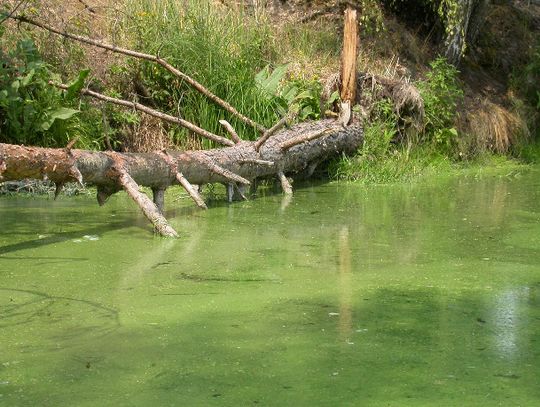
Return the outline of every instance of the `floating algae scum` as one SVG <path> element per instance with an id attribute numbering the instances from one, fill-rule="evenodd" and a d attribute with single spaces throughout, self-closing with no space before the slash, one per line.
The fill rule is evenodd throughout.
<path id="1" fill-rule="evenodd" d="M 500 178 L 436 180 L 429 184 L 366 188 L 341 183 L 299 188 L 287 207 L 279 194 L 199 211 L 187 202 L 167 214 L 173 226 L 188 235 L 181 239 L 149 239 L 150 226 L 126 196 L 114 196 L 106 207 L 97 208 L 91 197 L 49 199 L 12 197 L 0 201 L 0 406 L 194 405 L 396 405 L 536 405 L 540 400 L 540 175 L 539 168 L 516 179 Z"/>
<path id="2" fill-rule="evenodd" d="M 242 141 L 230 123 L 216 120 L 227 130 L 228 139 L 187 121 L 130 100 L 118 98 L 84 88 L 85 70 L 71 86 L 56 83 L 57 87 L 145 113 L 176 124 L 226 147 L 181 153 L 170 150 L 141 153 L 94 152 L 74 149 L 75 138 L 59 150 L 0 144 L 0 176 L 5 180 L 48 179 L 56 183 L 58 193 L 67 180 L 95 184 L 99 203 L 110 202 L 100 210 L 88 196 L 52 200 L 41 197 L 4 197 L 0 206 L 0 405 L 13 406 L 202 406 L 290 406 L 540 405 L 540 298 L 540 168 L 532 169 L 518 177 L 438 179 L 414 186 L 363 187 L 348 184 L 296 185 L 294 197 L 287 176 L 304 171 L 309 176 L 322 160 L 356 150 L 363 142 L 363 128 L 352 115 L 357 82 L 380 84 L 398 112 L 406 100 L 395 96 L 406 93 L 414 108 L 409 113 L 421 120 L 424 105 L 419 93 L 404 92 L 414 88 L 356 72 L 356 35 L 344 28 L 344 38 L 350 39 L 343 53 L 338 120 L 322 120 L 283 128 L 293 111 L 274 123 L 258 124 L 157 55 L 145 54 L 66 32 L 22 16 L 9 15 L 24 23 L 109 51 L 151 62 L 188 84 L 259 134 L 256 141 Z M 211 202 L 210 211 L 201 211 L 187 201 L 174 201 L 164 190 L 180 183 L 199 207 L 207 207 L 192 184 L 225 183 L 230 201 L 260 179 L 277 178 L 285 196 L 263 194 L 254 200 L 226 204 Z M 126 196 L 115 194 L 123 188 L 152 223 L 150 227 Z M 153 189 L 153 201 L 138 189 L 138 185 Z M 162 235 L 180 239 L 151 238 L 152 226 Z M 349 28 L 358 26 L 349 10 Z"/>

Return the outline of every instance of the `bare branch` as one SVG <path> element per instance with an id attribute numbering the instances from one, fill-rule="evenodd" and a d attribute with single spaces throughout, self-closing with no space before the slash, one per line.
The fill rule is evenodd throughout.
<path id="1" fill-rule="evenodd" d="M 256 159 L 243 159 L 238 161 L 241 164 L 248 164 L 259 165 L 268 166 L 270 167 L 275 166 L 275 163 L 272 161 Z"/>
<path id="2" fill-rule="evenodd" d="M 114 152 L 105 152 L 104 154 L 110 158 L 113 162 L 112 171 L 115 176 L 117 181 L 140 208 L 149 221 L 153 224 L 156 232 L 165 237 L 178 237 L 177 233 L 169 224 L 163 215 L 159 207 L 144 193 L 139 190 L 139 185 L 131 176 L 126 168 L 125 161 L 121 154 Z M 98 188 L 98 202 L 100 192 Z M 158 204 L 161 197 L 157 197 Z"/>
<path id="3" fill-rule="evenodd" d="M 227 169 L 220 166 L 215 163 L 208 157 L 201 155 L 197 157 L 201 163 L 207 167 L 211 171 L 233 182 L 237 182 L 241 184 L 250 185 L 250 181 L 238 175 Z"/>
<path id="4" fill-rule="evenodd" d="M 156 206 L 161 214 L 163 215 L 165 210 L 165 194 L 166 188 L 152 188 L 153 197 L 153 201 Z"/>
<path id="5" fill-rule="evenodd" d="M 28 1 L 29 0 L 20 0 L 15 6 L 5 17 L 0 20 L 0 24 L 4 23 L 7 19 L 12 18 L 15 13 L 24 3 Z"/>
<path id="6" fill-rule="evenodd" d="M 139 103 L 111 97 L 84 88 L 80 93 L 86 95 L 108 102 L 122 106 L 129 107 L 160 119 L 177 124 L 203 137 L 225 146 L 234 146 L 233 142 L 226 138 L 212 133 L 197 126 L 185 120 L 157 111 Z M 61 89 L 67 90 L 68 86 L 64 84 L 57 84 L 50 82 L 53 85 Z"/>
<path id="7" fill-rule="evenodd" d="M 314 140 L 333 133 L 339 131 L 339 127 L 335 126 L 337 127 L 332 127 L 302 135 L 292 138 L 284 142 L 280 146 L 281 150 L 285 151 L 297 145 Z"/>
<path id="8" fill-rule="evenodd" d="M 178 170 L 177 166 L 174 161 L 172 157 L 164 149 L 160 154 L 171 169 L 171 170 L 175 175 L 176 179 L 180 184 L 186 191 L 197 205 L 199 207 L 203 209 L 208 209 L 204 201 L 200 195 L 193 186 Z"/>
<path id="9" fill-rule="evenodd" d="M 169 224 L 160 212 L 158 208 L 150 198 L 145 194 L 139 191 L 139 186 L 125 170 L 120 170 L 118 180 L 119 182 L 129 195 L 137 204 L 140 207 L 144 214 L 151 222 L 154 226 L 156 230 L 161 236 L 170 237 L 178 237 L 177 233 Z"/>
<path id="10" fill-rule="evenodd" d="M 4 180 L 3 179 L 2 173 L 7 169 L 7 167 L 6 163 L 2 160 L 0 160 L 0 181 Z"/>
<path id="11" fill-rule="evenodd" d="M 293 193 L 293 189 L 292 186 L 289 181 L 285 175 L 281 170 L 277 175 L 282 187 L 283 192 L 287 195 L 291 195 Z"/>
<path id="12" fill-rule="evenodd" d="M 105 49 L 115 53 L 119 53 L 133 57 L 157 63 L 176 76 L 180 78 L 218 105 L 232 114 L 242 121 L 260 132 L 265 132 L 265 128 L 237 111 L 234 107 L 211 92 L 196 80 L 185 74 L 170 64 L 165 60 L 157 56 L 135 51 L 109 44 L 90 38 L 66 32 L 43 23 L 36 21 L 24 16 L 10 16 L 10 18 L 33 25 L 51 32 L 73 40 Z"/>
<path id="13" fill-rule="evenodd" d="M 238 135 L 232 126 L 228 121 L 224 120 L 219 120 L 219 123 L 227 130 L 235 144 L 242 142 L 242 140 Z"/>
<path id="14" fill-rule="evenodd" d="M 274 126 L 269 129 L 255 142 L 254 146 L 256 151 L 259 151 L 260 147 L 273 135 L 282 128 L 286 124 L 289 119 L 289 115 L 285 115 L 284 117 L 277 122 Z"/>

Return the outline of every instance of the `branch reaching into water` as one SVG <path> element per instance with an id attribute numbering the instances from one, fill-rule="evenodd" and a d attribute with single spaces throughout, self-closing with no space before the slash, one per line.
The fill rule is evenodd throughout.
<path id="1" fill-rule="evenodd" d="M 276 133 L 257 152 L 254 141 L 245 141 L 229 147 L 194 151 L 159 151 L 152 153 L 133 153 L 99 152 L 65 148 L 55 149 L 0 144 L 0 174 L 5 182 L 26 179 L 48 179 L 59 185 L 72 181 L 83 182 L 97 187 L 97 198 L 100 205 L 104 204 L 112 194 L 124 190 L 133 198 L 159 234 L 166 236 L 177 236 L 176 232 L 167 222 L 163 215 L 163 197 L 165 190 L 174 185 L 182 185 L 200 208 L 206 207 L 202 199 L 192 186 L 213 183 L 237 186 L 242 196 L 243 186 L 248 185 L 257 186 L 257 180 L 279 177 L 285 193 L 292 193 L 292 188 L 285 175 L 293 175 L 309 169 L 314 164 L 324 161 L 333 156 L 356 151 L 363 141 L 361 126 L 354 125 L 346 127 L 336 126 L 334 119 L 315 122 L 303 123 Z M 139 186 L 151 188 L 154 193 L 154 202 L 139 190 Z M 292 145 L 286 143 L 293 140 Z"/>

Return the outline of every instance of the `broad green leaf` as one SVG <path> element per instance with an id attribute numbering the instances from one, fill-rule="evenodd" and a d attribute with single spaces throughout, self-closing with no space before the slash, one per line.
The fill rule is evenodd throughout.
<path id="1" fill-rule="evenodd" d="M 20 85 L 20 81 L 18 80 L 16 80 L 12 82 L 11 87 L 14 92 L 18 92 Z"/>
<path id="2" fill-rule="evenodd" d="M 297 96 L 298 92 L 298 88 L 295 86 L 291 86 L 285 89 L 284 89 L 282 94 L 281 97 L 286 100 L 288 104 L 292 103 Z"/>
<path id="3" fill-rule="evenodd" d="M 288 64 L 284 64 L 286 65 L 281 65 L 275 68 L 273 72 L 269 73 L 269 67 L 265 67 L 260 73 L 256 75 L 256 82 L 261 90 L 272 96 L 276 95 L 279 85 L 281 81 L 284 77 L 286 73 L 288 68 Z"/>
<path id="4" fill-rule="evenodd" d="M 54 119 L 50 119 L 49 117 L 49 119 L 42 122 L 40 127 L 43 131 L 47 131 L 50 128 L 54 121 Z"/>
<path id="5" fill-rule="evenodd" d="M 70 118 L 81 111 L 78 110 L 64 107 L 61 107 L 51 112 L 51 118 L 56 119 L 62 120 L 66 120 Z"/>
<path id="6" fill-rule="evenodd" d="M 75 98 L 79 93 L 83 87 L 84 86 L 84 82 L 88 75 L 90 71 L 89 69 L 85 69 L 80 71 L 77 79 L 70 84 L 65 95 L 65 100 L 71 100 Z"/>
<path id="7" fill-rule="evenodd" d="M 302 120 L 304 120 L 310 116 L 313 112 L 313 110 L 311 106 L 307 106 L 301 109 L 300 118 Z"/>
<path id="8" fill-rule="evenodd" d="M 308 90 L 304 90 L 304 91 L 297 95 L 296 98 L 297 99 L 301 100 L 302 99 L 313 99 L 313 93 Z"/>
<path id="9" fill-rule="evenodd" d="M 327 102 L 328 105 L 331 105 L 338 100 L 339 100 L 340 96 L 339 92 L 337 90 L 333 92 Z"/>
<path id="10" fill-rule="evenodd" d="M 69 108 L 61 107 L 51 112 L 49 118 L 41 124 L 41 129 L 45 131 L 51 127 L 55 120 L 66 120 L 70 118 L 81 111 Z"/>
<path id="11" fill-rule="evenodd" d="M 256 74 L 255 78 L 255 82 L 259 85 L 261 84 L 268 79 L 269 74 L 270 70 L 270 66 L 268 65 L 261 70 L 261 71 Z"/>
<path id="12" fill-rule="evenodd" d="M 31 69 L 26 76 L 24 76 L 21 80 L 21 85 L 24 87 L 28 86 L 32 80 L 34 76 L 35 72 L 35 69 Z"/>
<path id="13" fill-rule="evenodd" d="M 8 94 L 7 90 L 1 90 L 0 93 L 0 106 L 5 107 L 7 106 L 8 98 Z"/>

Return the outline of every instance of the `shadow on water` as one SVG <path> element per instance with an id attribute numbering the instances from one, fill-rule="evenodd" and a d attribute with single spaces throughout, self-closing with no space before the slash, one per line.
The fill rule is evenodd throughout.
<path id="1" fill-rule="evenodd" d="M 53 394 L 46 395 L 41 387 L 21 388 L 20 392 L 36 399 L 49 400 L 51 405 L 63 405 L 73 393 L 80 394 L 79 404 L 149 405 L 156 399 L 163 405 L 207 405 L 217 399 L 220 405 L 299 405 L 303 406 L 328 405 L 494 405 L 505 401 L 517 405 L 528 405 L 540 399 L 540 389 L 537 385 L 540 357 L 538 350 L 539 336 L 526 313 L 518 312 L 510 323 L 496 313 L 505 311 L 507 304 L 498 302 L 500 297 L 469 293 L 455 296 L 432 290 L 377 289 L 373 291 L 340 293 L 347 298 L 298 298 L 265 305 L 254 301 L 253 310 L 198 312 L 173 324 L 124 330 L 113 337 L 98 339 L 82 357 L 76 348 L 49 372 L 53 382 L 75 379 L 69 389 L 59 389 Z M 517 296 L 517 309 L 530 301 L 539 306 L 539 287 L 522 290 Z M 88 392 L 80 391 L 88 387 L 101 389 L 90 398 Z M 343 304 L 347 304 L 346 331 L 342 316 Z M 506 342 L 510 335 L 513 346 L 511 353 Z M 136 389 L 130 384 L 137 377 Z"/>
<path id="2" fill-rule="evenodd" d="M 4 259 L 3 255 L 9 253 L 16 252 L 21 250 L 32 249 L 64 242 L 74 239 L 79 238 L 83 235 L 101 235 L 105 233 L 124 228 L 133 227 L 133 222 L 129 221 L 114 221 L 100 226 L 89 228 L 83 228 L 76 230 L 72 230 L 64 232 L 57 232 L 49 236 L 28 240 L 6 245 L 0 246 L 0 256 Z M 69 260 L 74 260 L 71 258 L 66 258 L 62 257 L 62 259 Z M 82 260 L 84 259 L 78 258 L 75 260 Z M 29 258 L 36 259 L 33 256 Z M 48 257 L 47 259 L 52 259 L 52 257 Z"/>
<path id="3" fill-rule="evenodd" d="M 0 302 L 0 329 L 35 322 L 36 319 L 44 316 L 51 317 L 54 312 L 52 308 L 59 303 L 62 302 L 64 306 L 77 302 L 79 306 L 88 307 L 90 313 L 101 314 L 100 318 L 104 318 L 108 321 L 112 321 L 112 326 L 103 330 L 102 334 L 105 335 L 112 332 L 120 326 L 118 311 L 93 301 L 61 296 L 54 296 L 40 291 L 28 290 L 4 287 L 0 287 L 0 292 L 2 292 L 3 303 Z M 55 314 L 55 318 L 65 318 Z"/>

